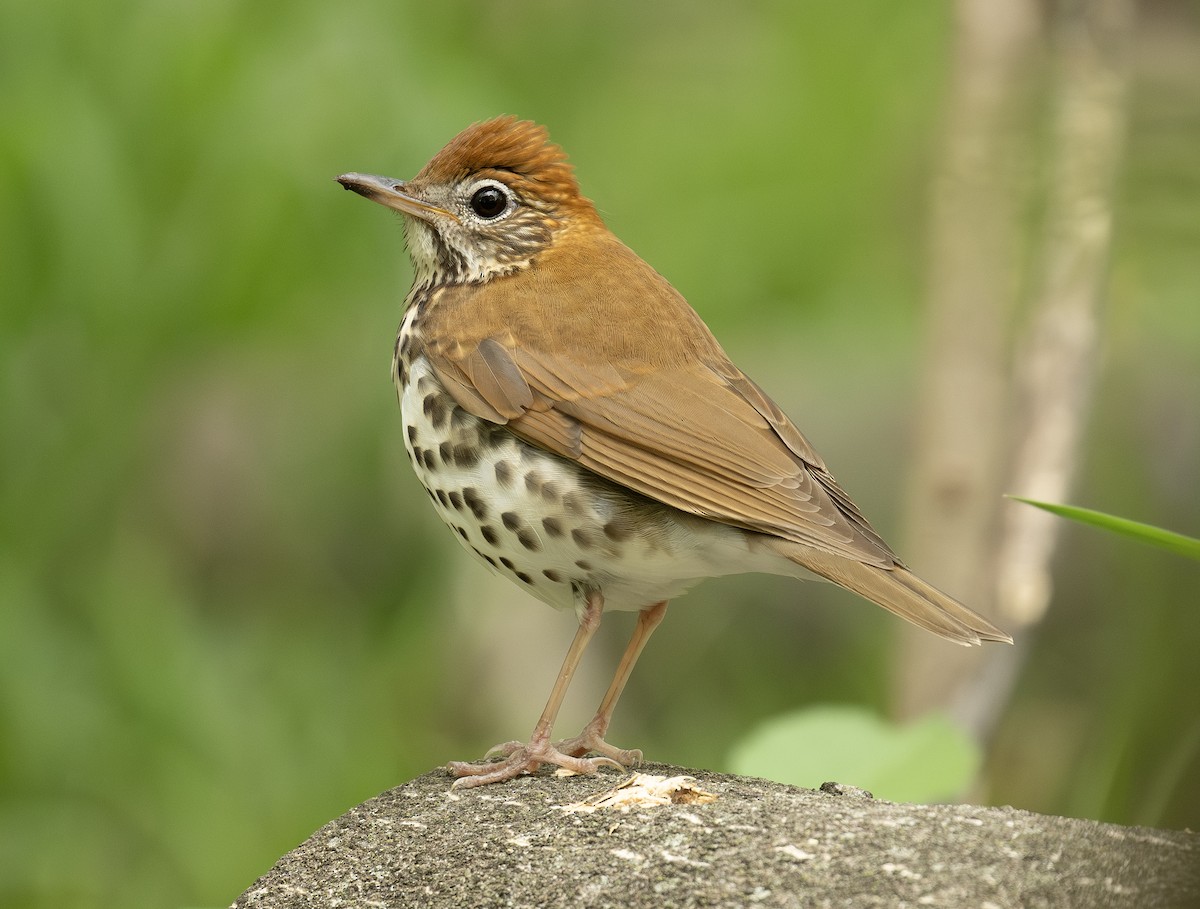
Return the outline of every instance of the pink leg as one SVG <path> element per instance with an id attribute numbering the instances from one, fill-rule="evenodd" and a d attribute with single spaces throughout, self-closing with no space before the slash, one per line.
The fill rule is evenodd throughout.
<path id="1" fill-rule="evenodd" d="M 469 788 L 512 779 L 522 774 L 533 772 L 543 763 L 554 764 L 582 774 L 592 773 L 601 766 L 623 767 L 610 757 L 587 758 L 563 752 L 550 743 L 551 731 L 567 690 L 585 649 L 599 625 L 603 606 L 603 596 L 597 591 L 588 594 L 579 627 L 565 658 L 549 698 L 528 743 L 511 742 L 496 746 L 488 754 L 499 753 L 505 755 L 504 760 L 495 762 L 451 762 L 447 768 L 457 779 L 452 788 Z"/>
<path id="2" fill-rule="evenodd" d="M 624 766 L 636 765 L 641 762 L 643 756 L 640 750 L 623 750 L 608 744 L 603 738 L 609 727 L 614 709 L 640 655 L 651 635 L 664 618 L 668 603 L 664 600 L 644 609 L 640 612 L 634 632 L 624 653 L 613 680 L 596 714 L 579 735 L 573 738 L 557 743 L 558 750 L 579 757 L 590 752 L 598 753 Z"/>

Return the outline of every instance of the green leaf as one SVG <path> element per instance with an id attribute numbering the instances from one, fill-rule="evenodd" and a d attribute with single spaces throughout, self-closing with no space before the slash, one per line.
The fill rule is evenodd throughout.
<path id="1" fill-rule="evenodd" d="M 762 724 L 733 747 L 728 764 L 732 772 L 813 788 L 828 780 L 865 788 L 881 799 L 926 803 L 953 799 L 962 793 L 974 779 L 982 759 L 977 745 L 943 715 L 932 714 L 905 726 L 888 723 L 864 708 L 823 704 L 774 718 Z"/>
<path id="2" fill-rule="evenodd" d="M 1140 541 L 1200 561 L 1200 540 L 1154 526 L 1079 507 L 1048 503 L 1009 494 L 1007 497 L 1042 509 L 1062 517 L 1128 536 Z"/>

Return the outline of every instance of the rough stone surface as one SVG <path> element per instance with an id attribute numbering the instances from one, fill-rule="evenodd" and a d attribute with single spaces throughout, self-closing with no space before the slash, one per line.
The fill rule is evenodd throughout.
<path id="1" fill-rule="evenodd" d="M 329 907 L 751 907 L 978 907 L 982 909 L 1096 907 L 1200 908 L 1200 835 L 1193 832 L 1132 828 L 1003 808 L 899 804 L 870 799 L 851 787 L 814 791 L 759 780 L 662 765 L 647 765 L 641 771 L 665 776 L 691 774 L 700 788 L 719 797 L 713 802 L 582 813 L 562 809 L 617 785 L 626 775 L 560 778 L 542 773 L 500 785 L 451 793 L 445 771 L 434 771 L 367 801 L 328 824 L 283 858 L 232 905 L 241 909 Z"/>

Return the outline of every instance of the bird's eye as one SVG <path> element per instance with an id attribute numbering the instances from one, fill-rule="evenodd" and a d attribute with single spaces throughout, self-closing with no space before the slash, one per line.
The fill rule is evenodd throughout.
<path id="1" fill-rule="evenodd" d="M 470 205 L 473 212 L 480 217 L 488 220 L 496 218 L 505 211 L 508 205 L 508 197 L 501 189 L 493 185 L 487 185 L 477 190 L 470 199 Z"/>

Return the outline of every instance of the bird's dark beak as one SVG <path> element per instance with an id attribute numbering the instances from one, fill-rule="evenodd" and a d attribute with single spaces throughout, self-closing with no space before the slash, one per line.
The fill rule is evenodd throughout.
<path id="1" fill-rule="evenodd" d="M 406 184 L 402 181 L 382 176 L 357 173 L 348 173 L 335 178 L 344 188 L 401 213 L 428 221 L 437 215 L 457 220 L 453 214 L 441 208 L 428 204 L 406 191 Z"/>

